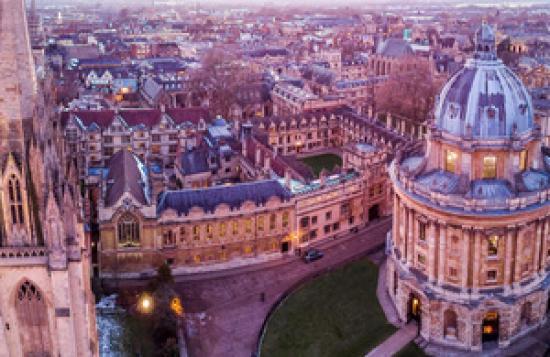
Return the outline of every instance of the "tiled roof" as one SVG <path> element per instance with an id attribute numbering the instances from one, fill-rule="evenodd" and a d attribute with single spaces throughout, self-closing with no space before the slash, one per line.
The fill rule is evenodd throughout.
<path id="1" fill-rule="evenodd" d="M 204 119 L 208 123 L 210 116 L 208 110 L 202 107 L 191 107 L 189 108 L 175 108 L 167 109 L 166 113 L 171 117 L 175 124 L 180 124 L 186 122 L 190 122 L 196 125 L 199 123 L 200 119 Z"/>
<path id="2" fill-rule="evenodd" d="M 270 198 L 274 196 L 278 197 L 282 200 L 288 200 L 291 196 L 290 192 L 276 180 L 267 180 L 248 183 L 238 184 L 231 186 L 219 186 L 200 190 L 190 189 L 163 192 L 159 197 L 157 208 L 157 213 L 160 214 L 168 209 L 173 209 L 179 214 L 186 214 L 195 206 L 199 207 L 209 212 L 213 212 L 219 204 L 225 204 L 229 205 L 231 209 L 239 208 L 245 201 L 251 201 L 259 205 L 265 204 Z"/>
<path id="3" fill-rule="evenodd" d="M 99 127 L 104 128 L 109 126 L 112 122 L 115 116 L 115 112 L 112 110 L 101 110 L 97 111 L 78 111 L 73 113 L 82 123 L 86 127 L 90 126 L 92 123 L 96 123 Z"/>
<path id="4" fill-rule="evenodd" d="M 149 127 L 156 125 L 160 122 L 161 116 L 161 111 L 154 109 L 131 109 L 127 110 L 122 110 L 118 113 L 131 128 L 140 124 Z"/>

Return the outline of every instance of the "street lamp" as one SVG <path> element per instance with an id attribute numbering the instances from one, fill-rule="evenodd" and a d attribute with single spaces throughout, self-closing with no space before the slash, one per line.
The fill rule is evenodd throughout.
<path id="1" fill-rule="evenodd" d="M 154 300 L 152 296 L 148 293 L 142 293 L 138 300 L 137 308 L 140 313 L 145 314 L 150 314 L 154 309 Z"/>

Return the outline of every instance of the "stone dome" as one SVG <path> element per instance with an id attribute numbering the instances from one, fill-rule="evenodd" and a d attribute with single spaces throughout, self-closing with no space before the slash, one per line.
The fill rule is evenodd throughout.
<path id="1" fill-rule="evenodd" d="M 496 57 L 494 42 L 494 35 L 491 28 L 484 24 L 476 33 L 476 52 L 474 58 L 468 60 L 464 67 L 451 78 L 442 89 L 435 107 L 436 124 L 439 129 L 461 137 L 471 137 L 475 139 L 501 139 L 509 137 L 513 134 L 521 135 L 531 130 L 534 126 L 533 109 L 530 97 L 525 87 L 521 81 L 501 60 Z"/>

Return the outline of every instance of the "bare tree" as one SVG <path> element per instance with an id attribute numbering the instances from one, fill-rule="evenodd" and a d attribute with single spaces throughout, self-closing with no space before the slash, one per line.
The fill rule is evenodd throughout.
<path id="1" fill-rule="evenodd" d="M 239 87 L 250 80 L 250 76 L 242 65 L 234 55 L 220 49 L 212 49 L 203 56 L 201 63 L 201 68 L 193 72 L 190 76 L 188 85 L 191 96 L 197 100 L 203 101 L 206 99 L 211 112 L 216 115 L 229 116 L 231 106 L 237 101 L 237 94 Z"/>
<path id="2" fill-rule="evenodd" d="M 443 82 L 435 77 L 428 61 L 420 58 L 410 57 L 402 62 L 397 69 L 391 73 L 387 81 L 376 89 L 375 94 L 375 101 L 378 110 L 391 112 L 409 118 L 418 122 L 423 122 L 427 117 L 434 104 L 436 96 Z"/>

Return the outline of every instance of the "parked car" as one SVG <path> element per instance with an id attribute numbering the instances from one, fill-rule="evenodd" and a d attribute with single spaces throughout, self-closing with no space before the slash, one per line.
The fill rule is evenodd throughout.
<path id="1" fill-rule="evenodd" d="M 324 255 L 322 252 L 317 249 L 313 248 L 309 249 L 308 249 L 303 256 L 303 260 L 307 263 L 313 262 L 322 258 Z"/>

